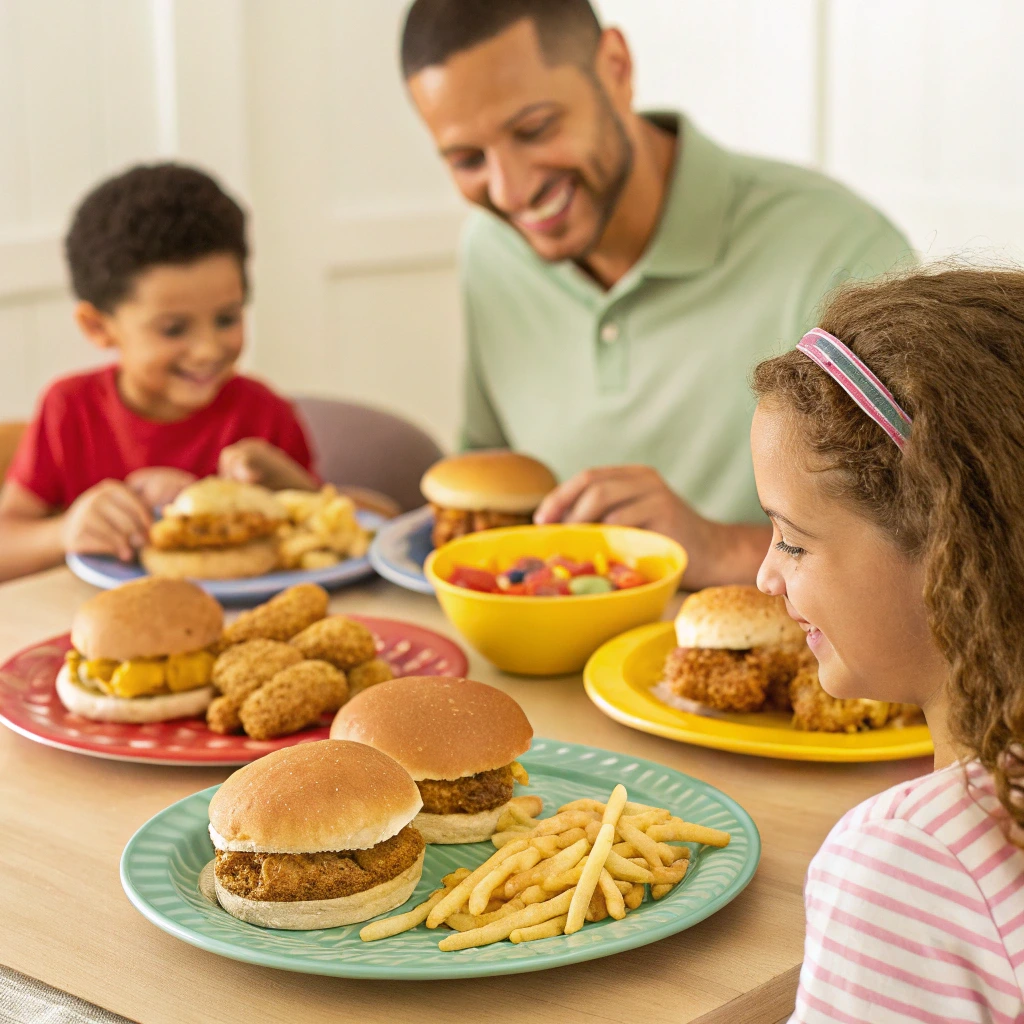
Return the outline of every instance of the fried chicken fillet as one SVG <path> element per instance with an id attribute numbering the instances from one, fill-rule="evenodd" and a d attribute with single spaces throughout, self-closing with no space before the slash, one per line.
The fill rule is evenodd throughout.
<path id="1" fill-rule="evenodd" d="M 234 894 L 250 899 L 276 902 L 332 899 L 362 892 L 395 878 L 413 864 L 425 848 L 424 839 L 414 827 L 407 825 L 397 835 L 368 849 L 304 854 L 282 853 L 248 853 L 217 850 L 216 855 L 215 875 L 224 887 Z"/>

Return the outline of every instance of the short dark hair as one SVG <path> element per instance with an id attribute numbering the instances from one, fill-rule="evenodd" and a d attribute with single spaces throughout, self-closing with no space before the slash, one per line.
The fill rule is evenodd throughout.
<path id="1" fill-rule="evenodd" d="M 187 264 L 210 255 L 227 254 L 237 257 L 245 287 L 248 250 L 245 234 L 245 214 L 237 202 L 224 192 L 216 180 L 196 168 L 173 163 L 136 166 L 99 184 L 80 202 L 65 238 L 65 253 L 75 294 L 105 312 L 110 312 L 129 295 L 140 272 L 159 264 Z"/>
<path id="2" fill-rule="evenodd" d="M 587 65 L 592 62 L 601 34 L 601 26 L 589 0 L 414 0 L 407 14 L 401 39 L 401 63 L 404 76 L 407 80 L 428 66 L 443 64 L 453 55 L 492 38 L 524 19 L 530 20 L 536 28 L 545 60 L 552 64 L 572 62 Z"/>

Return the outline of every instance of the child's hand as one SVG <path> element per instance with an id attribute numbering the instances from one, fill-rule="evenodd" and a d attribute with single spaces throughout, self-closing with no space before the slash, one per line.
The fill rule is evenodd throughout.
<path id="1" fill-rule="evenodd" d="M 64 515 L 63 540 L 65 551 L 71 553 L 113 555 L 125 562 L 133 560 L 136 551 L 145 545 L 152 519 L 149 510 L 138 496 L 120 481 L 104 480 L 80 495 Z"/>
<path id="2" fill-rule="evenodd" d="M 282 450 L 260 438 L 246 438 L 222 450 L 219 460 L 219 476 L 244 483 L 257 484 L 275 490 L 288 488 L 303 489 L 316 489 L 316 480 Z"/>
<path id="3" fill-rule="evenodd" d="M 172 502 L 183 489 L 196 481 L 196 476 L 186 471 L 170 467 L 147 467 L 129 474 L 125 481 L 128 488 L 139 497 L 143 504 L 149 509 L 161 509 Z"/>

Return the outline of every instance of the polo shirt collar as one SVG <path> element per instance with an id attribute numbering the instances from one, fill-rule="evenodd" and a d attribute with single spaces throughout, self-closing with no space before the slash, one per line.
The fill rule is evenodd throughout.
<path id="1" fill-rule="evenodd" d="M 726 242 L 728 208 L 733 188 L 731 163 L 728 154 L 696 129 L 692 122 L 678 114 L 655 112 L 645 115 L 661 127 L 676 128 L 679 140 L 672 176 L 657 229 L 650 244 L 630 273 L 629 277 L 679 277 L 699 274 L 715 264 Z"/>

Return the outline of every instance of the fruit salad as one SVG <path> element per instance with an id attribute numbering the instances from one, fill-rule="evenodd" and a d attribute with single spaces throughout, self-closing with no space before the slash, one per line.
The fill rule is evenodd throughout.
<path id="1" fill-rule="evenodd" d="M 564 556 L 554 556 L 545 560 L 534 557 L 521 557 L 509 568 L 502 571 L 492 571 L 477 566 L 456 565 L 448 579 L 451 584 L 484 593 L 541 597 L 596 595 L 639 586 L 651 582 L 635 569 L 624 563 L 598 553 L 589 561 L 578 562 Z"/>

